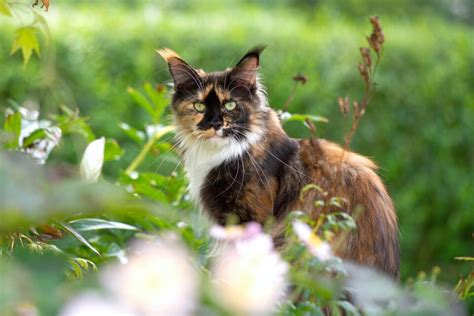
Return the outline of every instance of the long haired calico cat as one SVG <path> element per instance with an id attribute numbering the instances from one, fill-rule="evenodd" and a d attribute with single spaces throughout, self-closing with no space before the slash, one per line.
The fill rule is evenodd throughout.
<path id="1" fill-rule="evenodd" d="M 349 214 L 361 207 L 364 211 L 356 218 L 357 230 L 345 237 L 334 250 L 341 258 L 376 267 L 397 279 L 399 271 L 399 255 L 397 219 L 392 202 L 382 182 L 375 172 L 376 166 L 371 160 L 357 154 L 345 151 L 336 144 L 323 140 L 292 140 L 283 130 L 277 114 L 269 107 L 265 91 L 258 78 L 259 57 L 264 47 L 258 47 L 248 52 L 234 67 L 220 72 L 207 73 L 202 70 L 193 68 L 174 52 L 168 49 L 158 51 L 168 64 L 174 83 L 174 93 L 172 99 L 172 108 L 177 129 L 177 139 L 183 155 L 184 165 L 189 181 L 190 194 L 214 220 L 224 225 L 230 215 L 237 216 L 241 222 L 254 221 L 262 223 L 271 217 L 280 222 L 291 210 L 303 210 L 316 218 L 321 211 L 314 204 L 320 193 L 315 190 L 308 193 L 304 203 L 299 200 L 300 190 L 307 184 L 314 183 L 335 196 L 342 197 L 346 202 L 345 208 Z"/>

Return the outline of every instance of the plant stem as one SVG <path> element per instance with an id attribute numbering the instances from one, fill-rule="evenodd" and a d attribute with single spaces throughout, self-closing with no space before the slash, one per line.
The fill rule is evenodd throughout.
<path id="1" fill-rule="evenodd" d="M 176 128 L 172 125 L 169 125 L 160 130 L 153 135 L 146 143 L 140 152 L 131 163 L 125 171 L 126 174 L 129 175 L 142 163 L 148 153 L 151 149 L 155 143 L 155 141 L 159 140 L 161 137 L 170 132 L 174 130 Z"/>
<path id="2" fill-rule="evenodd" d="M 286 112 L 295 95 L 297 87 L 298 87 L 299 82 L 297 81 L 295 81 L 292 91 L 285 103 L 282 109 L 283 109 L 283 112 Z"/>

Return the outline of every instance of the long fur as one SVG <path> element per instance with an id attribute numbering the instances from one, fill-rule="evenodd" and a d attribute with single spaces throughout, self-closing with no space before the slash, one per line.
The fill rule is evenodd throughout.
<path id="1" fill-rule="evenodd" d="M 336 254 L 343 258 L 376 267 L 397 279 L 399 271 L 398 223 L 393 204 L 384 185 L 376 173 L 377 166 L 366 157 L 343 150 L 340 146 L 325 140 L 294 140 L 286 135 L 276 114 L 268 105 L 266 93 L 258 75 L 259 56 L 263 48 L 258 47 L 246 54 L 235 67 L 221 72 L 208 73 L 193 68 L 174 52 L 166 49 L 159 51 L 169 65 L 175 84 L 172 105 L 177 132 L 177 139 L 189 181 L 189 190 L 192 197 L 213 219 L 222 224 L 232 218 L 241 222 L 254 221 L 262 223 L 273 217 L 277 222 L 273 234 L 276 241 L 280 241 L 282 237 L 283 218 L 292 210 L 303 210 L 316 219 L 322 212 L 333 211 L 316 207 L 313 201 L 324 198 L 318 190 L 308 192 L 303 202 L 298 198 L 304 185 L 314 183 L 333 196 L 341 197 L 345 201 L 344 210 L 355 217 L 357 228 L 355 232 L 339 234 L 332 244 Z M 237 105 L 231 110 L 226 109 L 227 102 L 233 102 Z M 206 109 L 197 111 L 196 104 Z"/>

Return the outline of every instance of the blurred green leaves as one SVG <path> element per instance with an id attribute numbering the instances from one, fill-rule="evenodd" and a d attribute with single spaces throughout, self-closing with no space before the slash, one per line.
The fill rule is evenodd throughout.
<path id="1" fill-rule="evenodd" d="M 87 122 L 88 118 L 80 116 L 79 110 L 73 110 L 65 105 L 60 105 L 59 107 L 61 111 L 57 114 L 52 114 L 51 117 L 57 124 L 63 133 L 64 134 L 77 134 L 81 136 L 89 142 L 93 141 L 96 138 L 91 128 Z"/>
<path id="2" fill-rule="evenodd" d="M 78 179 L 53 180 L 57 175 L 53 169 L 47 169 L 37 165 L 23 153 L 7 152 L 0 152 L 0 199 L 2 203 L 0 210 L 2 218 L 0 225 L 0 232 L 14 231 L 21 227 L 25 228 L 34 223 L 44 223 L 58 217 L 73 216 L 79 214 L 92 214 L 105 211 L 116 213 L 127 208 L 127 195 L 118 187 L 105 183 L 87 183 Z"/>
<path id="3" fill-rule="evenodd" d="M 279 113 L 283 123 L 296 121 L 297 122 L 304 123 L 302 124 L 307 125 L 305 120 L 309 120 L 316 123 L 320 122 L 324 123 L 328 123 L 330 121 L 326 118 L 321 116 L 309 114 L 301 114 L 285 112 Z"/>
<path id="4" fill-rule="evenodd" d="M 12 15 L 12 13 L 8 5 L 5 1 L 6 0 L 0 0 L 0 14 L 7 15 L 5 16 L 11 17 Z"/>
<path id="5" fill-rule="evenodd" d="M 106 161 L 119 160 L 122 156 L 124 153 L 124 151 L 119 144 L 115 139 L 106 139 L 104 153 L 104 160 Z"/>
<path id="6" fill-rule="evenodd" d="M 45 35 L 46 44 L 50 39 L 49 29 L 46 20 L 37 12 L 32 8 L 34 7 L 27 3 L 0 0 L 0 14 L 11 18 L 9 19 L 17 24 L 15 32 L 15 37 L 10 51 L 10 55 L 14 54 L 18 51 L 22 51 L 23 63 L 23 68 L 26 68 L 34 51 L 39 58 L 41 56 L 40 49 L 40 45 L 38 37 L 38 33 L 41 32 Z M 44 1 L 43 6 L 47 8 L 49 5 L 49 1 Z"/>
<path id="7" fill-rule="evenodd" d="M 154 123 L 162 123 L 162 117 L 165 111 L 165 107 L 169 104 L 169 100 L 166 95 L 166 91 L 165 86 L 159 85 L 154 88 L 148 81 L 142 86 L 145 92 L 144 94 L 131 87 L 128 87 L 127 91 L 134 101 L 147 112 L 152 119 Z"/>
<path id="8" fill-rule="evenodd" d="M 69 225 L 77 231 L 92 231 L 106 229 L 112 229 L 131 230 L 136 231 L 137 229 L 136 227 L 128 224 L 107 220 L 96 218 L 83 218 L 75 220 L 69 222 Z"/>
<path id="9" fill-rule="evenodd" d="M 19 100 L 38 99 L 42 108 L 54 113 L 52 118 L 65 134 L 80 135 L 79 141 L 70 137 L 64 145 L 56 149 L 51 161 L 52 167 L 39 172 L 41 181 L 37 181 L 38 170 L 23 162 L 23 154 L 10 152 L 11 160 L 5 164 L 3 153 L 0 162 L 0 207 L 14 199 L 18 214 L 26 214 L 25 220 L 12 219 L 12 214 L 2 217 L 7 210 L 2 208 L 0 231 L 28 230 L 30 225 L 55 219 L 63 220 L 77 231 L 101 254 L 100 258 L 70 234 L 58 244 L 80 261 L 71 265 L 77 278 L 92 268 L 87 258 L 92 263 L 123 255 L 125 243 L 135 231 L 116 229 L 81 230 L 101 223 L 75 226 L 74 221 L 92 214 L 118 216 L 110 222 L 123 222 L 146 231 L 174 228 L 174 220 L 182 219 L 182 213 L 161 203 L 170 203 L 192 211 L 191 203 L 186 200 L 184 175 L 179 171 L 171 178 L 162 175 L 161 163 L 166 157 L 178 164 L 170 143 L 155 139 L 136 169 L 127 175 L 121 169 L 150 138 L 143 125 L 147 123 L 164 123 L 165 96 L 150 83 L 141 84 L 145 79 L 160 82 L 170 79 L 163 64 L 156 64 L 153 52 L 156 45 L 168 45 L 190 58 L 191 63 L 206 70 L 223 69 L 249 45 L 248 37 L 272 43 L 262 58 L 262 69 L 272 105 L 282 104 L 291 88 L 291 75 L 302 70 L 312 78 L 297 94 L 290 108 L 291 112 L 308 113 L 312 117 L 293 114 L 288 122 L 323 121 L 313 114 L 321 114 L 331 119 L 331 125 L 321 125 L 318 135 L 340 141 L 342 124 L 334 98 L 342 93 L 351 95 L 359 93 L 359 78 L 353 75 L 354 53 L 360 44 L 353 39 L 366 32 L 364 16 L 381 12 L 387 27 L 387 49 L 374 106 L 361 128 L 353 147 L 378 161 L 382 167 L 382 173 L 395 199 L 402 228 L 402 273 L 407 276 L 434 263 L 443 265 L 442 279 L 452 280 L 472 266 L 469 262 L 452 263 L 452 256 L 467 255 L 472 243 L 472 206 L 471 182 L 473 101 L 471 68 L 473 52 L 469 35 L 470 25 L 462 23 L 447 10 L 448 1 L 419 4 L 408 1 L 397 3 L 352 1 L 291 1 L 282 5 L 243 3 L 233 6 L 213 4 L 212 10 L 198 10 L 209 4 L 194 2 L 186 6 L 178 3 L 160 4 L 159 10 L 149 9 L 150 1 L 127 4 L 126 8 L 105 2 L 77 6 L 74 1 L 58 3 L 54 32 L 55 60 L 39 72 L 33 66 L 21 72 L 21 65 L 8 55 L 16 27 L 28 27 L 29 23 L 11 26 L 17 19 L 2 19 L 0 47 L 6 54 L 0 58 L 4 71 L 0 75 L 0 101 L 6 104 L 8 97 Z M 107 179 L 117 175 L 121 188 L 105 183 L 83 186 L 78 179 L 66 177 L 70 172 L 54 166 L 59 163 L 76 163 L 84 141 L 90 142 L 97 137 L 107 135 L 105 160 L 111 161 Z M 193 220 L 185 220 L 188 225 L 180 229 L 188 241 L 206 255 L 205 244 L 196 236 L 206 237 L 204 229 Z M 34 276 L 31 280 L 44 288 L 63 266 L 57 268 L 49 257 L 44 263 L 54 271 L 33 267 Z M 18 117 L 5 123 L 10 131 L 0 138 L 11 150 L 17 146 Z M 37 259 L 29 255 L 13 261 L 2 276 L 12 276 L 13 284 L 21 279 L 13 268 Z M 303 302 L 290 311 L 317 315 L 322 312 L 318 304 Z M 459 282 L 459 294 L 472 297 L 472 273 Z M 336 216 L 323 223 L 334 227 L 350 228 L 351 223 L 342 217 Z M 44 129 L 39 129 L 24 139 L 24 147 L 44 138 Z M 103 185 L 127 199 L 126 204 L 114 203 L 115 195 L 102 194 Z M 10 18 L 14 10 L 4 0 L 0 0 L 0 15 Z M 91 120 L 79 116 L 77 111 L 60 109 L 62 102 L 79 107 Z M 285 127 L 293 136 L 302 137 L 306 130 L 294 128 L 289 122 Z M 202 32 L 209 34 L 208 38 L 189 45 Z M 148 18 L 152 10 L 164 13 L 160 18 Z M 121 130 L 116 127 L 121 120 L 130 124 Z M 168 210 L 157 216 L 150 215 L 155 209 Z M 38 52 L 30 42 L 30 56 Z M 130 195 L 139 200 L 128 206 Z M 155 204 L 143 206 L 149 199 Z M 7 189 L 14 185 L 16 194 Z M 278 28 L 283 20 L 287 27 Z M 352 306 L 339 306 L 350 311 Z M 40 30 L 44 22 L 34 26 Z M 41 55 L 48 55 L 42 46 Z M 46 310 L 45 315 L 57 314 Z M 296 246 L 295 255 L 301 254 Z"/>
<path id="10" fill-rule="evenodd" d="M 142 131 L 136 129 L 127 124 L 122 122 L 123 123 L 119 123 L 118 127 L 131 139 L 139 145 L 143 144 L 145 140 L 145 133 Z"/>
<path id="11" fill-rule="evenodd" d="M 21 116 L 20 112 L 7 112 L 6 114 L 5 112 L 4 132 L 8 134 L 7 136 L 9 140 L 5 145 L 5 147 L 9 149 L 13 149 L 17 147 L 19 142 L 19 139 L 21 131 Z"/>

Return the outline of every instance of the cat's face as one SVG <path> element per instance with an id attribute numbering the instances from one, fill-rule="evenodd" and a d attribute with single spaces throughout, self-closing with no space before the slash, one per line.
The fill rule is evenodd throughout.
<path id="1" fill-rule="evenodd" d="M 188 64 L 174 52 L 167 49 L 159 51 L 160 55 L 168 62 L 170 72 L 174 81 L 174 92 L 172 100 L 172 107 L 176 125 L 178 138 L 187 145 L 202 143 L 210 143 L 222 147 L 228 145 L 255 142 L 262 132 L 267 108 L 265 94 L 258 82 L 257 73 L 259 62 L 259 55 L 263 48 L 257 48 L 246 54 L 235 67 L 219 72 L 208 73 L 194 68 Z"/>

